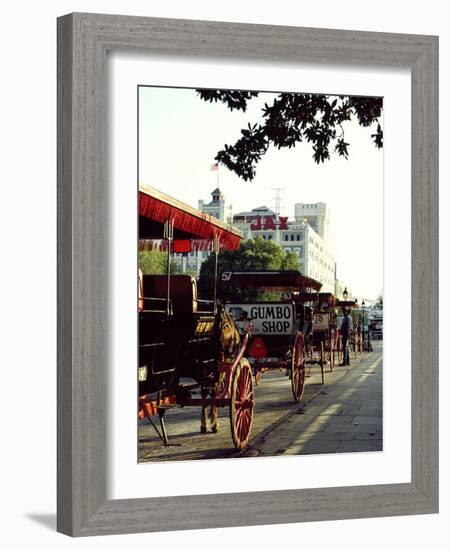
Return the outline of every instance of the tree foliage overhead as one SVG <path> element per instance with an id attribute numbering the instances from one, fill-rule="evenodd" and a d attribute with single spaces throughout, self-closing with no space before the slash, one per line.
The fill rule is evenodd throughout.
<path id="1" fill-rule="evenodd" d="M 311 144 L 313 151 L 313 158 L 318 164 L 330 159 L 332 152 L 348 159 L 350 145 L 345 139 L 345 133 L 342 123 L 354 119 L 363 127 L 374 127 L 370 136 L 376 148 L 383 148 L 383 132 L 379 121 L 383 106 L 383 99 L 379 97 L 333 96 L 313 94 L 279 93 L 270 105 L 266 103 L 262 109 L 263 122 L 252 124 L 241 130 L 241 135 L 233 145 L 225 144 L 215 157 L 216 161 L 235 173 L 245 181 L 253 180 L 256 174 L 256 166 L 271 145 L 277 148 L 291 148 L 302 142 Z M 236 109 L 245 112 L 249 101 L 258 96 L 260 92 L 203 89 L 196 91 L 201 99 L 207 102 L 221 102 L 232 111 Z"/>
<path id="2" fill-rule="evenodd" d="M 218 270 L 219 276 L 224 271 L 278 270 L 300 270 L 300 266 L 296 255 L 290 252 L 286 253 L 284 249 L 271 240 L 264 240 L 260 237 L 242 242 L 237 250 L 220 252 L 218 258 Z M 215 259 L 213 253 L 202 263 L 198 285 L 200 296 L 205 299 L 211 299 L 213 294 Z M 219 294 L 219 299 L 246 298 L 265 298 L 260 293 L 244 291 L 224 287 Z M 267 292 L 265 299 L 269 299 Z"/>

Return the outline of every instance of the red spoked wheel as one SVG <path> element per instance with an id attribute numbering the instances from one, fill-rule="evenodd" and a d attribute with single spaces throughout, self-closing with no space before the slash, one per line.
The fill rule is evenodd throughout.
<path id="1" fill-rule="evenodd" d="M 304 343 L 304 339 L 303 334 L 298 334 L 295 341 L 292 352 L 291 373 L 291 384 L 294 401 L 298 403 L 303 395 L 305 382 L 305 366 Z"/>
<path id="2" fill-rule="evenodd" d="M 357 359 L 357 336 L 354 335 L 351 337 L 350 344 L 351 342 L 350 346 L 353 353 L 353 358 L 356 359 Z"/>
<path id="3" fill-rule="evenodd" d="M 343 355 L 342 338 L 340 334 L 338 333 L 337 332 L 336 339 L 336 344 L 338 361 L 339 363 L 343 363 Z"/>
<path id="4" fill-rule="evenodd" d="M 325 383 L 324 372 L 325 359 L 325 355 L 324 342 L 322 341 L 320 342 L 319 357 L 319 364 L 321 369 L 321 373 L 322 383 L 323 385 Z"/>
<path id="5" fill-rule="evenodd" d="M 230 405 L 230 422 L 232 438 L 236 449 L 243 449 L 247 446 L 252 428 L 254 405 L 254 392 L 252 372 L 247 359 L 243 358 L 239 363 L 234 373 L 232 381 Z"/>
<path id="6" fill-rule="evenodd" d="M 336 337 L 336 333 L 332 330 L 331 330 L 329 342 L 329 354 L 330 368 L 331 372 L 333 371 L 335 363 L 335 355 Z"/>

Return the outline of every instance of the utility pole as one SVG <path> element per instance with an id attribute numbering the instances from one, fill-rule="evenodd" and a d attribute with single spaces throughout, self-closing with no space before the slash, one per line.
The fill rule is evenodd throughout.
<path id="1" fill-rule="evenodd" d="M 279 217 L 280 213 L 280 208 L 282 200 L 281 195 L 281 191 L 285 190 L 282 188 L 276 187 L 278 188 L 273 188 L 271 189 L 275 191 L 275 198 L 274 196 L 275 206 L 275 212 L 277 217 Z"/>

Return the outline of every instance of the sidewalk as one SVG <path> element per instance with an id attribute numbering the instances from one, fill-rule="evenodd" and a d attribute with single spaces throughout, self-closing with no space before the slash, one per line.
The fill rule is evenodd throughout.
<path id="1" fill-rule="evenodd" d="M 376 368 L 376 361 L 381 359 L 381 344 L 373 353 L 360 355 L 352 363 L 350 367 L 335 367 L 331 373 L 328 364 L 325 368 L 325 385 L 321 384 L 320 368 L 315 364 L 306 379 L 305 391 L 301 403 L 294 404 L 289 377 L 277 369 L 264 374 L 260 385 L 255 388 L 256 405 L 249 448 L 244 451 L 236 451 L 232 443 L 228 407 L 220 408 L 219 413 L 221 427 L 218 433 L 200 434 L 200 409 L 195 407 L 178 408 L 168 411 L 166 418 L 166 426 L 169 437 L 170 447 L 165 447 L 147 420 L 139 420 L 139 462 L 225 458 L 246 456 L 338 452 L 347 452 L 359 444 L 366 433 L 363 429 L 364 422 L 370 422 L 364 448 L 355 450 L 366 450 L 369 445 L 381 447 L 381 364 L 378 370 L 380 376 L 364 375 L 360 381 L 361 374 Z M 371 396 L 367 395 L 363 379 L 367 379 L 367 384 L 373 385 Z M 368 400 L 362 409 L 362 395 Z M 343 400 L 345 391 L 347 395 L 344 409 Z M 372 421 L 370 416 L 379 417 L 378 421 Z M 362 422 L 359 416 L 367 416 Z M 372 431 L 377 435 L 371 436 Z"/>
<path id="2" fill-rule="evenodd" d="M 345 375 L 327 383 L 313 399 L 284 418 L 281 423 L 262 436 L 252 441 L 250 448 L 240 456 L 262 456 L 288 454 L 308 454 L 382 451 L 382 351 L 381 344 L 375 344 L 373 353 L 369 354 L 346 371 Z"/>

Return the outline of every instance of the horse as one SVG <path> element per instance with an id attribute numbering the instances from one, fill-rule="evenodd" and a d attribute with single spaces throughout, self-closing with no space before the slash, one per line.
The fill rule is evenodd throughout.
<path id="1" fill-rule="evenodd" d="M 223 357 L 226 359 L 232 359 L 239 350 L 241 341 L 239 332 L 231 315 L 227 313 L 221 304 L 216 318 L 216 325 L 215 329 L 218 339 L 219 357 Z M 220 373 L 213 389 L 202 388 L 202 398 L 205 399 L 209 396 L 213 398 L 216 396 L 224 381 L 225 373 Z M 219 429 L 219 422 L 217 409 L 217 405 L 211 405 L 210 410 L 210 423 L 212 432 L 217 433 Z M 207 405 L 202 405 L 200 429 L 201 433 L 207 433 Z"/>

